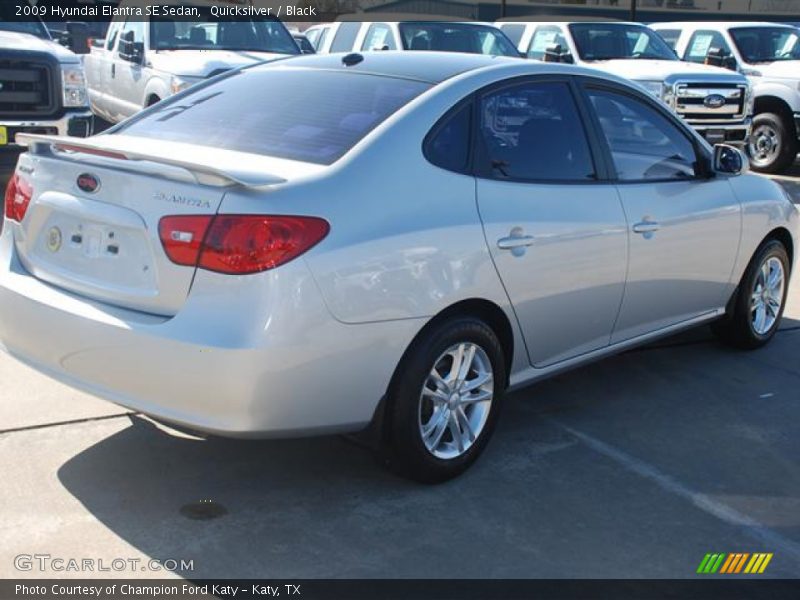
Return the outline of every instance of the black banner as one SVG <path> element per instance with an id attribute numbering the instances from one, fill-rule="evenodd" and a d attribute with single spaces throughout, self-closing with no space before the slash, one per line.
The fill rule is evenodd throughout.
<path id="1" fill-rule="evenodd" d="M 282 580 L 189 580 L 173 579 L 151 580 L 0 580 L 0 595 L 1 599 L 57 600 L 210 599 L 233 600 L 238 599 L 285 598 L 309 600 L 511 600 L 592 600 L 596 599 L 623 600 L 697 599 L 724 600 L 767 599 L 776 600 L 800 598 L 800 580 L 710 577 L 687 580 Z"/>

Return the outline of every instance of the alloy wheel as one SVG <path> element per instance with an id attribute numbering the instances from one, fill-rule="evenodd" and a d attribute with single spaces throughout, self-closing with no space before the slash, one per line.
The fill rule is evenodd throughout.
<path id="1" fill-rule="evenodd" d="M 762 264 L 756 277 L 752 292 L 750 305 L 751 313 L 751 321 L 753 329 L 758 335 L 766 335 L 775 324 L 780 314 L 784 294 L 785 278 L 783 263 L 776 257 L 772 255 Z"/>
<path id="2" fill-rule="evenodd" d="M 480 436 L 488 419 L 494 395 L 494 374 L 488 354 L 477 344 L 464 342 L 450 347 L 438 358 L 426 379 L 420 395 L 418 423 L 420 436 L 427 450 L 435 457 L 444 460 L 450 460 L 461 456 L 469 450 Z"/>

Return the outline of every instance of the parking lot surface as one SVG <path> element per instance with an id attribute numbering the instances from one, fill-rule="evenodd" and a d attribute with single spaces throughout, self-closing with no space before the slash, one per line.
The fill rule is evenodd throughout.
<path id="1" fill-rule="evenodd" d="M 461 478 L 435 488 L 406 482 L 381 469 L 369 453 L 342 437 L 286 441 L 201 440 L 174 433 L 113 405 L 57 384 L 4 355 L 0 355 L 0 577 L 164 577 L 164 571 L 60 572 L 16 569 L 15 558 L 22 554 L 103 561 L 107 565 L 115 559 L 193 560 L 193 569 L 178 573 L 187 577 L 359 578 L 364 577 L 476 578 L 549 577 L 691 577 L 707 552 L 774 552 L 765 577 L 800 577 L 800 280 L 794 280 L 782 329 L 768 347 L 749 354 L 720 346 L 704 328 L 593 364 L 510 395 L 496 435 L 482 459 Z M 224 508 L 220 517 L 203 520 L 187 518 L 184 506 L 199 503 Z M 800 167 L 781 181 L 800 203 Z"/>

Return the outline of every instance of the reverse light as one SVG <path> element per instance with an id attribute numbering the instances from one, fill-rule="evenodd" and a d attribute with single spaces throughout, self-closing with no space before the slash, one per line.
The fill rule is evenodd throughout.
<path id="1" fill-rule="evenodd" d="M 290 261 L 304 253 L 322 240 L 329 233 L 329 224 L 325 220 L 314 217 L 246 215 L 219 215 L 215 216 L 171 216 L 162 218 L 159 225 L 159 235 L 167 255 L 174 263 L 189 266 L 195 265 L 207 270 L 228 274 L 248 274 L 261 272 L 277 267 Z"/>
<path id="2" fill-rule="evenodd" d="M 5 194 L 5 214 L 6 218 L 19 222 L 23 220 L 33 195 L 33 189 L 29 182 L 21 178 L 16 172 L 10 180 L 7 186 Z"/>
<path id="3" fill-rule="evenodd" d="M 63 97 L 63 102 L 65 107 L 84 107 L 88 105 L 88 98 L 84 71 L 82 65 L 61 65 Z"/>

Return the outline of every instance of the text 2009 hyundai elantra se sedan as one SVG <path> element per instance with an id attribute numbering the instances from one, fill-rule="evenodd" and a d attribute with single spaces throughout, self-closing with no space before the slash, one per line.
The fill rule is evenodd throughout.
<path id="1" fill-rule="evenodd" d="M 394 467 L 424 482 L 442 480 L 464 471 L 484 449 L 498 418 L 504 390 L 690 326 L 712 321 L 721 337 L 741 347 L 756 348 L 772 338 L 782 315 L 794 252 L 798 213 L 779 186 L 758 176 L 740 175 L 744 159 L 735 148 L 711 148 L 655 99 L 638 88 L 589 69 L 480 56 L 390 52 L 289 59 L 233 72 L 159 104 L 103 135 L 85 140 L 31 136 L 5 197 L 5 223 L 0 240 L 0 340 L 10 353 L 53 377 L 164 421 L 215 434 L 260 437 L 356 431 L 373 424 Z"/>

